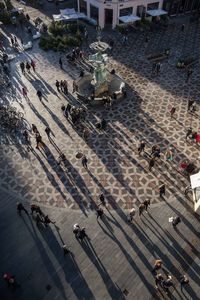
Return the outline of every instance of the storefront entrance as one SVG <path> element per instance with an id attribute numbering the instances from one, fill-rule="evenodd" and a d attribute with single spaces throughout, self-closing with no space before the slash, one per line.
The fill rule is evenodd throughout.
<path id="1" fill-rule="evenodd" d="M 113 23 L 113 10 L 111 9 L 105 9 L 105 26 L 110 25 L 114 24 Z"/>

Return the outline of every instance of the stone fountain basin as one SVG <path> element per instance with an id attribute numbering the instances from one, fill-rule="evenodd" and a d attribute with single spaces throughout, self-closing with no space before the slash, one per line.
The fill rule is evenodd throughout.
<path id="1" fill-rule="evenodd" d="M 94 85 L 91 83 L 93 79 L 93 75 L 89 73 L 87 74 L 86 74 L 81 78 L 76 80 L 77 85 L 78 89 L 78 93 L 87 98 L 89 98 L 93 92 L 94 90 Z M 123 86 L 125 86 L 125 84 L 124 82 L 118 75 L 109 73 L 108 76 L 107 80 L 108 84 L 108 93 L 111 97 L 116 92 L 120 92 Z M 105 93 L 104 94 L 103 94 L 97 97 L 103 97 Z"/>

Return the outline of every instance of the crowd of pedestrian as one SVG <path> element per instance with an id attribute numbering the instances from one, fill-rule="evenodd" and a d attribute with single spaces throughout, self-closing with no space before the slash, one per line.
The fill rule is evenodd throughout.
<path id="1" fill-rule="evenodd" d="M 30 62 L 28 61 L 24 61 L 26 62 L 22 61 L 20 63 L 20 68 L 23 75 L 25 75 L 27 72 L 27 74 L 31 74 L 31 68 L 35 74 L 36 70 L 36 63 L 32 58 Z"/>
<path id="2" fill-rule="evenodd" d="M 42 224 L 47 228 L 49 224 L 53 224 L 57 223 L 50 219 L 48 215 L 45 215 L 39 206 L 34 204 L 31 205 L 31 212 L 30 214 L 21 202 L 17 202 L 17 212 L 21 217 L 24 212 L 27 216 L 31 215 L 38 226 Z M 172 277 L 170 274 L 165 275 L 161 272 L 162 270 L 163 262 L 159 259 L 155 261 L 154 267 L 152 272 L 155 280 L 155 289 L 162 288 L 168 295 L 170 287 L 174 285 Z M 82 107 L 75 107 L 69 103 L 66 105 L 62 105 L 61 110 L 65 118 L 75 125 L 80 122 L 84 122 L 87 115 L 86 109 Z M 155 162 L 161 158 L 161 150 L 159 145 L 156 144 L 151 147 L 151 152 L 149 155 L 149 172 L 155 166 Z M 31 74 L 31 71 L 36 72 L 36 65 L 35 61 L 31 59 L 31 61 L 20 61 L 20 68 L 23 75 Z M 73 227 L 73 233 L 78 240 L 82 242 L 88 239 L 85 227 L 80 227 L 79 223 L 75 223 Z M 44 149 L 46 145 L 43 141 L 42 137 L 35 124 L 32 124 L 32 132 L 35 138 L 37 150 Z M 106 202 L 104 194 L 101 194 L 99 198 L 100 202 L 96 210 L 97 221 L 106 217 L 104 210 L 101 206 L 106 207 Z M 55 85 L 58 92 L 68 96 L 68 82 L 65 80 L 56 80 Z M 67 55 L 67 59 L 74 61 L 83 59 L 84 55 L 82 50 L 78 47 L 77 47 L 72 50 L 72 54 Z M 146 199 L 139 205 L 138 210 L 139 217 L 141 218 L 144 212 L 148 214 L 151 203 L 150 199 Z M 15 276 L 8 273 L 5 273 L 3 277 L 9 286 L 15 287 L 18 286 Z M 173 159 L 173 148 L 169 146 L 163 154 L 167 162 L 171 162 Z M 105 130 L 107 126 L 107 121 L 104 118 L 95 124 L 96 129 L 101 130 Z M 196 140 L 198 135 L 197 132 L 193 132 L 191 126 L 187 131 L 185 139 L 190 138 Z M 143 139 L 138 146 L 138 154 L 141 155 L 146 152 L 146 143 Z M 152 73 L 158 75 L 161 71 L 161 64 L 159 62 L 152 65 Z M 177 229 L 178 224 L 181 223 L 181 218 L 177 216 L 171 218 L 171 222 L 174 229 Z M 166 188 L 163 182 L 158 189 L 159 196 L 164 199 L 166 192 Z M 196 112 L 196 106 L 194 100 L 189 100 L 188 105 L 188 112 Z M 136 209 L 132 208 L 127 217 L 128 222 L 132 223 L 136 214 Z M 81 159 L 81 163 L 84 168 L 88 170 L 88 158 L 84 154 Z M 12 46 L 15 47 L 19 44 L 16 35 L 11 35 L 10 40 Z M 66 155 L 64 153 L 60 153 L 58 160 L 58 165 L 67 161 Z M 189 281 L 185 274 L 180 278 L 181 288 L 185 284 L 189 283 Z M 26 86 L 23 86 L 21 91 L 24 98 L 28 99 L 28 90 Z M 29 132 L 25 129 L 23 133 L 26 142 L 30 142 Z M 43 97 L 42 91 L 39 88 L 36 93 L 39 100 L 42 101 Z M 105 96 L 104 101 L 105 106 L 111 106 L 111 99 L 106 98 Z M 47 125 L 45 132 L 49 139 L 51 136 L 51 130 Z M 176 111 L 176 107 L 174 105 L 170 110 L 170 116 L 173 117 Z M 122 36 L 122 42 L 125 46 L 128 40 L 127 35 Z M 186 83 L 192 74 L 192 70 L 188 69 Z M 75 80 L 73 83 L 73 93 L 78 89 Z M 115 42 L 111 40 L 109 44 L 112 52 Z M 60 56 L 59 62 L 60 68 L 63 69 L 63 62 Z M 88 33 L 86 30 L 84 33 L 86 41 L 88 37 Z M 84 77 L 84 70 L 81 70 L 80 77 Z M 66 249 L 63 244 L 64 254 Z M 146 39 L 146 43 L 149 43 L 148 39 Z M 181 31 L 185 31 L 183 27 Z"/>
<path id="3" fill-rule="evenodd" d="M 69 102 L 67 105 L 63 105 L 62 104 L 61 109 L 63 113 L 63 114 L 67 120 L 71 121 L 73 125 L 75 125 L 81 122 L 84 122 L 86 118 L 87 112 L 85 108 L 83 107 L 78 107 L 72 106 Z"/>
<path id="4" fill-rule="evenodd" d="M 62 92 L 66 95 L 68 95 L 68 82 L 66 80 L 62 80 L 60 81 L 56 80 L 55 85 L 57 89 L 57 90 L 59 93 Z"/>

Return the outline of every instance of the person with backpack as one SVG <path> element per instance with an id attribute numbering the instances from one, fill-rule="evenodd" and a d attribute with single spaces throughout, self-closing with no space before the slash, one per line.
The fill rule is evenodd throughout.
<path id="1" fill-rule="evenodd" d="M 104 214 L 104 212 L 102 208 L 99 207 L 96 209 L 97 221 L 100 216 L 101 219 Z"/>
<path id="2" fill-rule="evenodd" d="M 177 217 L 173 218 L 172 223 L 173 228 L 176 229 L 176 227 L 180 222 L 181 224 L 181 219 L 178 215 Z"/>
<path id="3" fill-rule="evenodd" d="M 144 153 L 145 145 L 146 147 L 145 141 L 141 141 L 141 142 L 138 148 L 138 152 L 139 156 L 143 151 Z"/>
<path id="4" fill-rule="evenodd" d="M 165 189 L 165 184 L 162 184 L 159 188 L 159 194 L 162 199 L 165 194 L 166 188 Z"/>

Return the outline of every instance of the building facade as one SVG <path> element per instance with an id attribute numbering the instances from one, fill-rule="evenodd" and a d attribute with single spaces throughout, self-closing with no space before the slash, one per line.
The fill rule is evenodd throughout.
<path id="1" fill-rule="evenodd" d="M 98 25 L 102 28 L 109 26 L 115 28 L 118 23 L 119 25 L 119 17 L 131 15 L 141 17 L 145 15 L 146 11 L 150 10 L 159 9 L 163 7 L 163 0 L 124 0 L 78 0 L 78 11 L 86 14 L 88 18 L 96 20 Z"/>
<path id="2" fill-rule="evenodd" d="M 195 11 L 200 10 L 200 0 L 164 0 L 163 3 L 163 8 L 168 11 L 169 15 L 176 15 L 184 13 L 187 13 Z"/>

